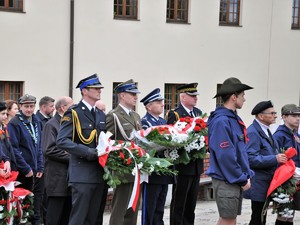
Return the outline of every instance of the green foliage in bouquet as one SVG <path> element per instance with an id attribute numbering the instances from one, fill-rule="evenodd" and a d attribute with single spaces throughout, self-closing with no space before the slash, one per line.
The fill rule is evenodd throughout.
<path id="1" fill-rule="evenodd" d="M 20 200 L 21 206 L 23 211 L 22 218 L 18 217 L 15 217 L 14 220 L 14 224 L 28 224 L 28 219 L 34 214 L 33 207 L 34 209 L 33 200 L 33 194 L 29 194 L 22 200 Z"/>
<path id="2" fill-rule="evenodd" d="M 176 175 L 176 172 L 169 168 L 173 164 L 167 159 L 154 157 L 156 151 L 150 151 L 149 153 L 145 153 L 142 149 L 138 148 L 130 148 L 127 143 L 123 143 L 123 148 L 110 152 L 104 168 L 104 174 L 103 179 L 107 181 L 107 184 L 111 187 L 115 188 L 119 184 L 128 182 L 127 180 L 128 174 L 129 176 L 136 175 L 132 173 L 135 166 L 134 160 L 137 164 L 138 168 L 140 172 L 145 173 L 150 175 L 153 171 L 158 174 L 172 175 Z M 116 144 L 120 144 L 117 142 L 116 140 Z M 129 151 L 132 153 L 130 155 Z"/>
<path id="3" fill-rule="evenodd" d="M 7 208 L 7 201 L 10 201 L 10 192 L 5 190 L 4 187 L 0 187 L 0 225 L 4 225 L 8 224 L 8 219 L 12 217 L 17 214 L 16 210 L 13 207 L 11 211 Z"/>

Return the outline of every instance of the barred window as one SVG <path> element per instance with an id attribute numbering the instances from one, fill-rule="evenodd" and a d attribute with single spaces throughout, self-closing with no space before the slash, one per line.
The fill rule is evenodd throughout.
<path id="1" fill-rule="evenodd" d="M 0 10 L 3 11 L 8 11 L 23 12 L 23 0 L 0 0 Z"/>
<path id="2" fill-rule="evenodd" d="M 0 101 L 9 100 L 7 99 L 15 100 L 17 101 L 23 94 L 23 82 L 9 81 L 0 81 Z"/>
<path id="3" fill-rule="evenodd" d="M 172 22 L 187 23 L 188 21 L 188 10 L 189 0 L 167 0 L 167 22 Z"/>
<path id="4" fill-rule="evenodd" d="M 138 7 L 138 0 L 114 0 L 114 18 L 129 19 L 137 19 Z"/>
<path id="5" fill-rule="evenodd" d="M 164 105 L 165 103 L 164 109 L 166 114 L 170 109 L 173 109 L 177 107 L 180 103 L 180 100 L 179 95 L 176 89 L 184 84 L 178 84 L 166 83 L 164 89 L 165 89 L 165 93 L 164 96 L 165 100 Z"/>
<path id="6" fill-rule="evenodd" d="M 300 24 L 299 9 L 300 9 L 299 6 L 299 0 L 295 0 L 293 1 L 292 14 L 292 29 L 298 29 L 300 28 Z"/>
<path id="7" fill-rule="evenodd" d="M 220 4 L 219 23 L 221 25 L 231 25 L 235 26 L 239 25 L 240 17 L 240 0 L 220 0 Z"/>

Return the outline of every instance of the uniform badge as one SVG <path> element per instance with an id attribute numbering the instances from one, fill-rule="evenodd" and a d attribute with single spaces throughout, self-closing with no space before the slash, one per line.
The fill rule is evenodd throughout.
<path id="1" fill-rule="evenodd" d="M 67 121 L 67 122 L 71 120 L 71 118 L 67 116 L 64 116 L 61 120 L 61 122 L 66 121 Z"/>
<path id="2" fill-rule="evenodd" d="M 220 143 L 220 147 L 222 148 L 226 148 L 230 146 L 229 142 L 227 141 L 223 141 L 225 142 Z"/>

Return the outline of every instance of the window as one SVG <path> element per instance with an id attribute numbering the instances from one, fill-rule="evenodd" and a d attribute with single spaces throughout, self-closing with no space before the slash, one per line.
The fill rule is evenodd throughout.
<path id="1" fill-rule="evenodd" d="M 0 10 L 5 11 L 14 11 L 23 12 L 23 0 L 0 0 Z"/>
<path id="2" fill-rule="evenodd" d="M 23 94 L 23 82 L 18 82 L 4 81 L 0 81 L 0 101 L 9 100 L 7 99 L 15 100 L 17 101 Z"/>
<path id="3" fill-rule="evenodd" d="M 137 19 L 137 10 L 138 0 L 114 0 L 114 18 L 131 19 Z"/>
<path id="4" fill-rule="evenodd" d="M 167 22 L 172 22 L 187 23 L 188 21 L 188 6 L 189 0 L 167 0 Z"/>
<path id="5" fill-rule="evenodd" d="M 300 9 L 299 6 L 299 0 L 294 0 L 293 2 L 293 6 L 292 10 L 293 8 L 292 17 L 292 29 L 298 29 L 300 28 L 300 24 L 299 9 Z"/>
<path id="6" fill-rule="evenodd" d="M 216 107 L 223 106 L 223 104 L 224 104 L 222 99 L 220 96 L 216 98 Z M 222 85 L 223 84 L 217 84 L 217 93 L 219 91 Z"/>
<path id="7" fill-rule="evenodd" d="M 179 95 L 177 91 L 177 88 L 183 85 L 181 84 L 174 84 L 166 83 L 164 89 L 165 89 L 165 93 L 164 98 L 165 98 L 164 105 L 165 103 L 164 109 L 166 114 L 170 109 L 172 109 L 176 108 L 179 104 L 180 102 Z"/>
<path id="8" fill-rule="evenodd" d="M 220 5 L 219 24 L 222 25 L 232 25 L 237 26 L 239 25 L 240 9 L 240 0 L 220 0 Z"/>

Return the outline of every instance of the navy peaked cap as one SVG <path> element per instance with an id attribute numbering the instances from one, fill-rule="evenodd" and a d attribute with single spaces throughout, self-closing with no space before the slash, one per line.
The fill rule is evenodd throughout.
<path id="1" fill-rule="evenodd" d="M 263 102 L 259 102 L 253 109 L 251 113 L 253 115 L 257 115 L 267 109 L 270 108 L 274 107 L 272 102 L 270 101 L 261 101 Z"/>
<path id="2" fill-rule="evenodd" d="M 199 94 L 197 90 L 198 83 L 188 83 L 190 84 L 185 84 L 181 86 L 178 88 L 176 89 L 180 92 L 178 93 L 185 93 L 189 95 L 199 95 Z"/>
<path id="3" fill-rule="evenodd" d="M 161 89 L 157 88 L 155 89 L 148 94 L 142 99 L 139 101 L 141 102 L 146 106 L 147 104 L 151 102 L 156 101 L 164 100 L 165 99 L 161 96 L 160 91 L 160 90 Z"/>
<path id="4" fill-rule="evenodd" d="M 116 93 L 127 92 L 131 93 L 135 93 L 139 94 L 140 92 L 137 87 L 134 81 L 132 80 L 134 79 L 131 79 L 125 82 L 121 83 L 114 88 L 116 89 L 114 89 Z"/>
<path id="5" fill-rule="evenodd" d="M 103 88 L 103 85 L 101 83 L 97 74 L 94 74 L 90 76 L 83 79 L 79 81 L 78 86 L 77 84 L 76 88 L 80 88 L 81 91 L 82 89 L 87 87 L 96 88 Z"/>

